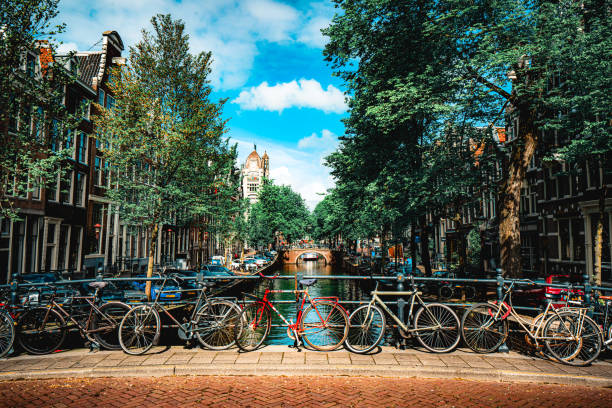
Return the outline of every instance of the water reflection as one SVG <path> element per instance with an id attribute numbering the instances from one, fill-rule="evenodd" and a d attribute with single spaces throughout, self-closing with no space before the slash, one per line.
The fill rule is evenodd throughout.
<path id="1" fill-rule="evenodd" d="M 336 296 L 341 300 L 359 300 L 363 298 L 363 292 L 359 287 L 359 283 L 351 280 L 333 280 L 321 279 L 314 285 L 309 287 L 310 298 L 319 297 Z M 287 264 L 280 267 L 276 272 L 281 275 L 298 277 L 298 275 L 305 276 L 341 275 L 345 274 L 342 269 L 319 262 L 308 261 L 298 264 Z M 273 328 L 265 344 L 277 344 L 287 345 L 294 343 L 287 335 L 287 329 L 282 324 L 282 320 L 272 311 Z M 273 300 L 288 300 L 292 303 L 275 304 L 275 306 L 284 316 L 288 321 L 295 322 L 297 308 L 295 301 L 295 295 L 291 293 L 273 294 Z M 261 297 L 267 287 L 276 290 L 293 290 L 296 286 L 296 279 L 263 280 L 257 285 L 256 292 Z M 349 305 L 343 305 L 350 311 L 353 307 Z"/>

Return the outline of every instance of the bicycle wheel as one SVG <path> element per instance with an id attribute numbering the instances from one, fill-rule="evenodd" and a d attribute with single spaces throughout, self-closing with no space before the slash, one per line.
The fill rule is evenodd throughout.
<path id="1" fill-rule="evenodd" d="M 508 334 L 508 322 L 504 319 L 499 318 L 494 318 L 498 310 L 498 306 L 492 305 L 485 303 L 481 303 L 473 306 L 467 310 L 462 317 L 461 324 L 461 334 L 465 343 L 469 348 L 478 353 L 490 353 L 496 351 L 506 339 Z"/>
<path id="2" fill-rule="evenodd" d="M 270 310 L 262 303 L 257 302 L 245 306 L 238 318 L 238 322 L 233 324 L 234 334 L 234 339 L 237 346 L 243 351 L 252 351 L 260 347 L 270 332 L 271 324 Z"/>
<path id="3" fill-rule="evenodd" d="M 460 320 L 456 313 L 448 306 L 434 303 L 426 305 L 418 310 L 414 319 L 414 328 L 417 339 L 421 345 L 430 351 L 438 353 L 448 352 L 456 348 L 460 340 Z"/>
<path id="4" fill-rule="evenodd" d="M 99 313 L 94 311 L 91 326 L 91 330 L 94 331 L 93 338 L 103 347 L 110 350 L 117 350 L 121 349 L 119 341 L 119 325 L 124 317 L 131 308 L 129 305 L 119 302 L 110 302 L 103 305 L 99 308 Z"/>
<path id="5" fill-rule="evenodd" d="M 229 348 L 234 345 L 234 324 L 238 323 L 238 319 L 241 311 L 238 305 L 231 301 L 216 299 L 207 304 L 203 305 L 198 311 L 195 317 L 196 325 L 196 336 L 201 344 L 208 349 L 217 350 L 221 350 Z"/>
<path id="6" fill-rule="evenodd" d="M 14 321 L 8 312 L 0 310 L 0 358 L 4 357 L 11 349 L 15 338 L 15 326 Z"/>
<path id="7" fill-rule="evenodd" d="M 454 293 L 454 289 L 451 286 L 447 285 L 446 285 L 439 287 L 438 294 L 440 299 L 442 300 L 446 300 L 451 299 Z"/>
<path id="8" fill-rule="evenodd" d="M 477 295 L 477 292 L 476 287 L 469 285 L 468 285 L 464 287 L 465 298 L 467 302 L 475 299 Z"/>
<path id="9" fill-rule="evenodd" d="M 386 324 L 384 314 L 380 308 L 374 305 L 363 305 L 354 310 L 349 317 L 349 332 L 345 342 L 346 347 L 351 351 L 357 353 L 366 353 L 372 350 L 381 342 L 385 332 L 385 328 Z"/>
<path id="10" fill-rule="evenodd" d="M 119 329 L 119 344 L 125 353 L 133 355 L 139 355 L 148 351 L 156 342 L 159 337 L 161 328 L 160 317 L 156 309 L 147 305 L 142 305 L 134 308 L 127 312 L 120 324 Z"/>
<path id="11" fill-rule="evenodd" d="M 19 320 L 18 337 L 18 342 L 28 353 L 38 355 L 51 353 L 59 348 L 65 339 L 66 333 L 65 322 L 63 318 L 56 310 L 42 307 L 28 310 L 23 314 Z"/>
<path id="12" fill-rule="evenodd" d="M 346 312 L 333 302 L 327 301 L 318 301 L 308 306 L 308 307 L 303 313 L 299 323 L 300 333 L 301 337 L 308 345 L 317 350 L 322 351 L 329 351 L 334 350 L 340 346 L 345 340 L 349 331 L 349 320 Z"/>
<path id="13" fill-rule="evenodd" d="M 554 358 L 563 363 L 574 366 L 584 366 L 588 365 L 597 358 L 600 353 L 603 342 L 601 331 L 597 323 L 587 316 L 582 316 L 577 313 L 568 311 L 560 313 L 551 317 L 546 324 L 544 330 L 545 344 L 548 350 Z"/>
<path id="14" fill-rule="evenodd" d="M 606 340 L 608 340 L 612 339 L 612 325 L 611 323 L 608 329 Z M 606 346 L 608 349 L 612 351 L 612 343 L 608 343 Z"/>

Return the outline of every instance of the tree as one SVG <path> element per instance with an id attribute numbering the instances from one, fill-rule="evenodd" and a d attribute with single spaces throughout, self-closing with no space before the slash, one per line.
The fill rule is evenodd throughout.
<path id="1" fill-rule="evenodd" d="M 0 146 L 0 217 L 17 218 L 17 211 L 13 206 L 13 197 L 26 197 L 28 192 L 41 188 L 48 182 L 55 181 L 62 172 L 62 162 L 71 154 L 70 150 L 56 148 L 65 145 L 66 135 L 79 124 L 62 103 L 65 87 L 76 79 L 62 64 L 69 61 L 70 57 L 53 61 L 53 56 L 56 45 L 55 36 L 64 30 L 64 24 L 54 26 L 52 22 L 57 16 L 57 0 L 5 0 L 0 5 Z M 42 53 L 44 57 L 38 70 L 36 55 Z"/>
<path id="2" fill-rule="evenodd" d="M 265 180 L 263 185 L 258 194 L 258 201 L 250 207 L 247 224 L 249 242 L 258 246 L 263 246 L 276 243 L 276 233 L 281 233 L 286 242 L 292 242 L 305 236 L 310 214 L 301 196 L 288 186 L 276 186 L 269 181 Z"/>
<path id="3" fill-rule="evenodd" d="M 609 81 L 612 76 L 612 64 L 609 57 L 609 52 L 612 48 L 612 15 L 609 8 L 601 1 L 588 1 L 583 4 L 563 3 L 564 13 L 551 13 L 552 17 L 548 24 L 553 25 L 563 24 L 563 29 L 548 38 L 548 46 L 556 52 L 554 56 L 557 72 L 555 86 L 550 88 L 545 100 L 548 111 L 558 113 L 548 118 L 544 125 L 547 131 L 558 133 L 560 139 L 568 140 L 567 145 L 551 150 L 547 160 L 553 162 L 564 161 L 570 175 L 586 170 L 585 165 L 603 169 L 603 180 L 597 180 L 598 196 L 598 213 L 595 231 L 594 260 L 594 278 L 596 283 L 601 284 L 602 276 L 602 258 L 604 237 L 605 207 L 608 190 L 607 185 L 612 169 L 612 138 L 610 134 L 612 123 L 612 89 Z M 567 24 L 568 16 L 573 16 L 573 24 Z"/>
<path id="4" fill-rule="evenodd" d="M 205 213 L 217 204 L 215 197 L 226 184 L 229 169 L 228 164 L 234 157 L 223 137 L 226 123 L 221 117 L 224 100 L 216 103 L 210 100 L 211 89 L 208 78 L 212 57 L 210 51 L 194 55 L 190 54 L 188 37 L 184 32 L 184 23 L 180 20 L 174 20 L 168 15 L 157 15 L 151 19 L 153 32 L 142 31 L 143 39 L 130 49 L 130 65 L 113 72 L 112 87 L 118 108 L 104 110 L 95 120 L 97 137 L 102 143 L 104 155 L 113 170 L 112 188 L 107 192 L 109 198 L 121 204 L 119 211 L 122 219 L 128 224 L 149 228 L 149 259 L 147 277 L 152 276 L 156 245 L 160 224 L 190 220 Z M 146 291 L 150 298 L 150 285 L 148 281 Z"/>
<path id="5" fill-rule="evenodd" d="M 517 277 L 522 274 L 522 259 L 520 251 L 519 202 L 521 189 L 527 168 L 538 148 L 544 151 L 550 149 L 545 136 L 555 130 L 559 130 L 557 117 L 564 114 L 565 109 L 557 110 L 561 106 L 567 104 L 577 89 L 564 96 L 554 91 L 554 78 L 567 69 L 559 62 L 576 53 L 580 47 L 575 40 L 584 28 L 583 24 L 592 4 L 554 1 L 500 0 L 476 3 L 466 0 L 445 0 L 439 4 L 431 19 L 429 29 L 454 40 L 455 46 L 446 48 L 456 72 L 457 80 L 472 86 L 474 91 L 468 98 L 456 102 L 461 105 L 482 104 L 485 100 L 499 111 L 485 110 L 473 116 L 471 120 L 482 123 L 494 123 L 505 117 L 517 123 L 516 130 L 508 145 L 508 156 L 502 167 L 504 171 L 499 191 L 498 208 L 501 267 L 506 275 Z M 609 25 L 607 31 L 599 32 L 598 36 L 609 37 Z M 603 13 L 609 13 L 609 8 L 602 5 Z M 570 75 L 575 74 L 575 66 Z"/>

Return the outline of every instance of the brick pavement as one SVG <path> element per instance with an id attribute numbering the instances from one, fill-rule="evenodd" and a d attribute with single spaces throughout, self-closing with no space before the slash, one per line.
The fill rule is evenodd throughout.
<path id="1" fill-rule="evenodd" d="M 233 350 L 217 352 L 197 349 L 187 349 L 175 346 L 170 348 L 158 347 L 143 356 L 130 356 L 120 351 L 101 351 L 93 354 L 82 348 L 41 356 L 20 355 L 0 360 L 0 380 L 43 378 L 126 376 L 217 375 L 333 375 L 438 378 L 460 378 L 478 380 L 517 381 L 612 387 L 612 363 L 606 359 L 600 360 L 588 367 L 573 367 L 546 360 L 517 353 L 481 355 L 460 349 L 448 354 L 435 354 L 414 349 L 399 350 L 385 346 L 380 353 L 369 355 L 360 355 L 341 350 L 327 353 L 310 351 L 298 352 L 285 346 L 269 346 L 251 353 L 239 353 Z"/>
<path id="2" fill-rule="evenodd" d="M 210 406 L 223 407 L 402 407 L 416 406 L 420 408 L 437 407 L 564 407 L 612 407 L 612 389 L 562 385 L 522 384 L 491 382 L 476 382 L 467 380 L 349 377 L 202 377 L 173 377 L 159 378 L 97 378 L 0 381 L 0 407 L 48 406 L 62 408 L 99 406 L 128 408 L 137 406 L 174 407 Z"/>

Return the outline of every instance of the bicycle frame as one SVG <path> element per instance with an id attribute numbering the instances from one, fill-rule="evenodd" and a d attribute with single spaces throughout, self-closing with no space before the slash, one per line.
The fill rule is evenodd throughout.
<path id="1" fill-rule="evenodd" d="M 51 310 L 53 309 L 57 311 L 65 318 L 69 319 L 79 330 L 82 336 L 93 342 L 96 341 L 88 336 L 91 334 L 108 330 L 109 326 L 100 327 L 94 330 L 90 329 L 94 312 L 99 316 L 103 317 L 110 325 L 111 328 L 118 324 L 112 320 L 96 306 L 94 302 L 97 298 L 98 291 L 97 290 L 93 296 L 75 296 L 71 297 L 72 300 L 79 299 L 84 299 L 90 307 L 89 313 L 85 325 L 83 325 L 74 318 L 73 314 L 65 310 L 60 303 L 55 302 L 55 292 L 51 298 L 51 302 L 47 307 L 47 312 L 43 320 L 42 328 L 44 329 Z"/>
<path id="2" fill-rule="evenodd" d="M 412 319 L 415 303 L 422 307 L 426 306 L 419 295 L 423 293 L 416 290 L 408 291 L 380 291 L 376 290 L 371 292 L 372 298 L 368 305 L 367 315 L 369 315 L 371 306 L 375 304 L 375 303 L 383 308 L 387 313 L 396 323 L 400 329 L 407 333 L 414 333 L 423 330 L 431 330 L 433 327 L 410 328 L 410 323 Z M 407 319 L 408 324 L 405 324 L 385 303 L 378 295 L 389 296 L 410 296 L 410 306 Z M 426 307 L 425 310 L 429 310 Z"/>
<path id="3" fill-rule="evenodd" d="M 493 322 L 498 320 L 503 320 L 510 316 L 514 318 L 532 340 L 534 340 L 538 346 L 538 340 L 559 340 L 559 337 L 547 337 L 540 334 L 543 329 L 544 325 L 550 318 L 553 314 L 560 318 L 559 310 L 552 306 L 552 302 L 548 302 L 545 311 L 541 314 L 545 317 L 548 316 L 550 317 L 540 319 L 538 324 L 534 326 L 534 322 L 530 322 L 520 316 L 515 310 L 512 303 L 511 293 L 514 285 L 514 281 L 506 291 L 500 303 L 488 301 L 488 304 L 495 306 L 497 310 L 495 314 L 490 313 L 493 318 Z M 583 324 L 586 313 L 586 309 L 580 308 L 572 308 L 571 310 L 577 313 L 580 317 L 578 334 L 582 331 Z M 570 340 L 577 341 L 580 339 L 570 332 Z M 503 307 L 507 310 L 501 315 Z M 565 340 L 568 340 L 568 337 L 561 337 Z M 509 303 L 506 303 L 506 299 L 509 299 Z"/>
<path id="4" fill-rule="evenodd" d="M 258 320 L 256 324 L 259 324 L 263 315 L 265 308 L 271 308 L 281 319 L 288 328 L 290 330 L 296 335 L 296 339 L 307 330 L 299 329 L 299 323 L 301 320 L 306 302 L 307 298 L 309 305 L 310 303 L 322 322 L 327 322 L 329 316 L 324 318 L 319 310 L 316 306 L 317 300 L 328 299 L 332 300 L 337 305 L 339 305 L 337 297 L 323 297 L 311 298 L 307 289 L 299 290 L 274 290 L 266 289 L 263 298 L 255 300 L 260 306 L 258 309 Z M 300 305 L 296 315 L 295 323 L 291 323 L 271 302 L 269 299 L 269 295 L 275 293 L 292 293 L 301 298 Z"/>

